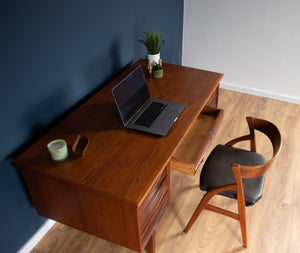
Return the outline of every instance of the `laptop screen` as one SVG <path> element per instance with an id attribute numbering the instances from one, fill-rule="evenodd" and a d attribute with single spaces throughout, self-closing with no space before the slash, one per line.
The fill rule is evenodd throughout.
<path id="1" fill-rule="evenodd" d="M 126 77 L 116 86 L 112 90 L 113 95 L 122 119 L 124 125 L 128 123 L 129 121 L 138 111 L 150 97 L 150 96 L 143 70 L 141 65 L 134 70 Z"/>

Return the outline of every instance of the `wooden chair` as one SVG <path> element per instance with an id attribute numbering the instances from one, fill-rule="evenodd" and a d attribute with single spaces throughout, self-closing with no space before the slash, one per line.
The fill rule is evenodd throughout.
<path id="1" fill-rule="evenodd" d="M 207 192 L 202 199 L 196 210 L 184 230 L 187 233 L 203 209 L 213 211 L 222 214 L 240 221 L 243 245 L 246 249 L 247 245 L 246 212 L 245 206 L 253 205 L 261 198 L 264 183 L 265 173 L 274 162 L 278 155 L 281 148 L 281 136 L 279 130 L 274 124 L 262 119 L 246 117 L 250 130 L 250 134 L 231 140 L 225 145 L 220 145 L 216 146 L 207 159 L 203 167 L 200 177 L 200 189 Z M 273 157 L 267 162 L 264 157 L 256 152 L 255 129 L 265 134 L 271 141 L 273 148 Z M 209 200 L 216 194 L 236 199 L 238 204 L 238 214 L 209 204 Z M 250 141 L 250 151 L 232 147 L 235 143 L 246 140 Z"/>

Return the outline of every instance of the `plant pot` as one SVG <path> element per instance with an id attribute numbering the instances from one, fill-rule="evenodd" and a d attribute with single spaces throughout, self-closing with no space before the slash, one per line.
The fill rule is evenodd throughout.
<path id="1" fill-rule="evenodd" d="M 160 57 L 160 53 L 154 55 L 148 54 L 147 56 L 148 63 L 150 59 L 151 63 L 152 67 L 154 64 L 154 63 L 159 64 Z"/>
<path id="2" fill-rule="evenodd" d="M 159 69 L 161 70 L 154 70 L 153 73 L 153 77 L 156 78 L 162 78 L 163 76 L 163 69 Z"/>

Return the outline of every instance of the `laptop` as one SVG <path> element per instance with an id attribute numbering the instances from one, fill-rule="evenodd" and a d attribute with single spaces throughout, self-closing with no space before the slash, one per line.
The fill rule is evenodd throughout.
<path id="1" fill-rule="evenodd" d="M 168 101 L 152 98 L 151 98 L 142 67 L 140 65 L 135 69 L 111 90 L 122 120 L 124 127 L 163 136 L 165 136 L 183 110 L 185 105 Z"/>

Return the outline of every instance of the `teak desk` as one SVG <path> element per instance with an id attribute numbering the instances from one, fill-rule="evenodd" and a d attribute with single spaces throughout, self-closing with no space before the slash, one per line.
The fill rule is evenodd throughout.
<path id="1" fill-rule="evenodd" d="M 164 63 L 164 77 L 160 79 L 152 79 L 146 71 L 145 60 L 141 59 L 127 69 L 101 90 L 68 116 L 17 158 L 13 161 L 13 165 L 21 170 L 33 202 L 39 214 L 75 228 L 137 251 L 142 252 L 148 243 L 149 252 L 155 252 L 154 234 L 157 225 L 167 208 L 170 200 L 170 161 L 173 154 L 182 141 L 206 104 L 217 106 L 218 88 L 223 74 L 216 73 Z M 111 89 L 132 70 L 138 65 L 142 65 L 147 79 L 151 96 L 157 98 L 163 99 L 185 104 L 185 109 L 166 136 L 161 137 L 124 128 L 113 99 Z M 69 157 L 61 163 L 52 161 L 46 147 L 47 143 L 54 139 L 65 139 L 69 146 Z M 79 134 L 87 136 L 89 140 L 89 145 L 84 157 L 76 158 L 71 151 L 71 146 Z"/>

